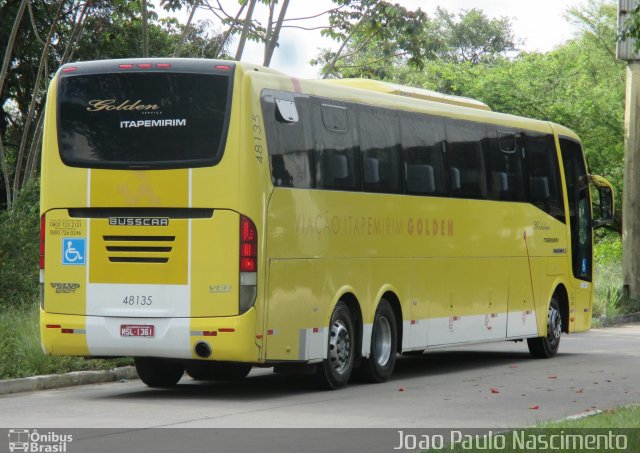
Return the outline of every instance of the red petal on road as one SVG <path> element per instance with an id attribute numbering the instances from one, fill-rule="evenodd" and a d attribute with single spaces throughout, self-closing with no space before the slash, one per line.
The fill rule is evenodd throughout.
<path id="1" fill-rule="evenodd" d="M 539 409 L 539 405 L 535 405 L 533 406 L 532 406 L 528 409 L 537 410 Z"/>
<path id="2" fill-rule="evenodd" d="M 496 394 L 501 392 L 497 389 L 498 388 L 493 387 L 491 388 L 490 389 L 491 393 Z"/>
<path id="3" fill-rule="evenodd" d="M 577 393 L 584 393 L 584 389 L 580 389 L 575 392 Z"/>
<path id="4" fill-rule="evenodd" d="M 515 365 L 511 365 L 508 367 L 512 368 L 516 368 L 519 366 Z"/>
<path id="5" fill-rule="evenodd" d="M 549 374 L 548 379 L 557 379 L 557 376 L 555 375 L 550 375 Z"/>
<path id="6" fill-rule="evenodd" d="M 397 390 L 400 392 L 404 392 L 406 390 L 402 387 L 401 387 Z"/>

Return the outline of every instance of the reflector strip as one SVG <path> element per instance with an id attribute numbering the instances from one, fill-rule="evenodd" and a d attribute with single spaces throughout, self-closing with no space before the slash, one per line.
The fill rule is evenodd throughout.
<path id="1" fill-rule="evenodd" d="M 195 336 L 217 336 L 217 331 L 213 330 L 211 331 L 190 331 L 190 336 L 194 337 Z"/>
<path id="2" fill-rule="evenodd" d="M 144 69 L 152 68 L 153 66 L 152 64 L 146 63 L 141 63 L 143 64 L 138 64 L 138 67 Z"/>
<path id="3" fill-rule="evenodd" d="M 231 66 L 225 65 L 216 65 L 215 68 L 219 70 L 230 70 L 231 68 Z"/>
<path id="4" fill-rule="evenodd" d="M 262 339 L 263 337 L 263 335 L 261 334 L 257 334 L 256 337 L 256 339 Z"/>
<path id="5" fill-rule="evenodd" d="M 235 329 L 233 328 L 221 328 L 217 330 L 222 333 L 231 333 L 235 332 Z"/>
<path id="6" fill-rule="evenodd" d="M 49 324 L 47 324 L 46 327 L 48 328 L 57 329 L 61 328 L 61 325 Z"/>
<path id="7" fill-rule="evenodd" d="M 319 332 L 319 328 L 315 327 L 317 328 L 313 328 L 313 333 L 317 333 Z"/>
<path id="8" fill-rule="evenodd" d="M 61 331 L 61 333 L 66 334 L 86 334 L 86 329 L 74 329 L 62 328 Z"/>
<path id="9" fill-rule="evenodd" d="M 63 71 L 64 73 L 76 71 L 77 69 L 77 67 L 71 67 L 63 69 Z"/>
<path id="10" fill-rule="evenodd" d="M 160 68 L 171 68 L 171 64 L 165 63 L 159 63 L 155 65 L 157 66 L 155 67 Z"/>
<path id="11" fill-rule="evenodd" d="M 130 69 L 134 67 L 134 65 L 132 64 L 121 64 L 120 63 L 119 68 L 124 69 Z"/>

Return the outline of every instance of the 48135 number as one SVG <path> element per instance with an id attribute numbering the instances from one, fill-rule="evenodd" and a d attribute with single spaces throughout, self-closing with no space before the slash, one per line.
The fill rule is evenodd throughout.
<path id="1" fill-rule="evenodd" d="M 132 306 L 136 305 L 143 306 L 147 306 L 152 304 L 152 296 L 137 296 L 131 295 L 125 297 L 122 303 L 126 305 Z"/>

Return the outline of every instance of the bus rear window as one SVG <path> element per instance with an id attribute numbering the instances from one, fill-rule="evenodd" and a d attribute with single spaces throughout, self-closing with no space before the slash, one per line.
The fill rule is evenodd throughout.
<path id="1" fill-rule="evenodd" d="M 61 76 L 58 98 L 58 138 L 61 156 L 64 163 L 71 166 L 101 168 L 176 168 L 209 166 L 217 163 L 222 157 L 230 113 L 231 76 L 218 74 L 139 72 L 135 73 L 114 73 Z"/>

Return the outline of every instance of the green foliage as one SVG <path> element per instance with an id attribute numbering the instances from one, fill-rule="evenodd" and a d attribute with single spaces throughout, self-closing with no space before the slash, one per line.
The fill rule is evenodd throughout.
<path id="1" fill-rule="evenodd" d="M 435 32 L 440 39 L 440 47 L 438 51 L 438 57 L 445 61 L 450 61 L 459 63 L 468 62 L 475 64 L 492 61 L 507 52 L 514 51 L 516 45 L 515 40 L 509 19 L 504 17 L 497 19 L 489 19 L 482 10 L 472 9 L 455 15 L 442 8 L 438 7 L 436 11 L 435 26 Z"/>
<path id="2" fill-rule="evenodd" d="M 131 365 L 131 360 L 126 358 L 114 360 L 88 360 L 78 357 L 71 357 L 49 356 L 43 353 L 40 345 L 39 324 L 39 311 L 37 305 L 32 303 L 25 307 L 9 306 L 0 307 L 0 370 L 0 379 L 9 379 L 37 375 L 61 373 L 73 371 L 103 369 L 108 369 L 118 366 Z"/>
<path id="3" fill-rule="evenodd" d="M 329 27 L 320 33 L 342 43 L 340 50 L 322 49 L 318 57 L 311 61 L 311 65 L 321 65 L 324 77 L 352 77 L 352 69 L 363 67 L 362 71 L 373 68 L 382 68 L 386 65 L 402 63 L 417 70 L 422 69 L 427 58 L 431 57 L 432 53 L 433 34 L 429 32 L 429 23 L 427 15 L 419 9 L 412 11 L 399 5 L 377 0 L 363 0 L 359 1 L 343 0 L 336 0 L 334 2 L 344 7 L 331 10 L 329 17 Z"/>
<path id="4" fill-rule="evenodd" d="M 35 303 L 38 286 L 39 236 L 39 190 L 38 185 L 32 183 L 23 190 L 13 210 L 9 211 L 0 211 L 0 310 L 9 305 L 29 305 Z"/>
<path id="5" fill-rule="evenodd" d="M 597 239 L 594 249 L 595 276 L 592 313 L 595 319 L 604 317 L 611 318 L 626 312 L 621 305 L 622 267 L 621 263 L 622 259 L 622 245 L 620 235 L 616 233 L 609 233 Z"/>

